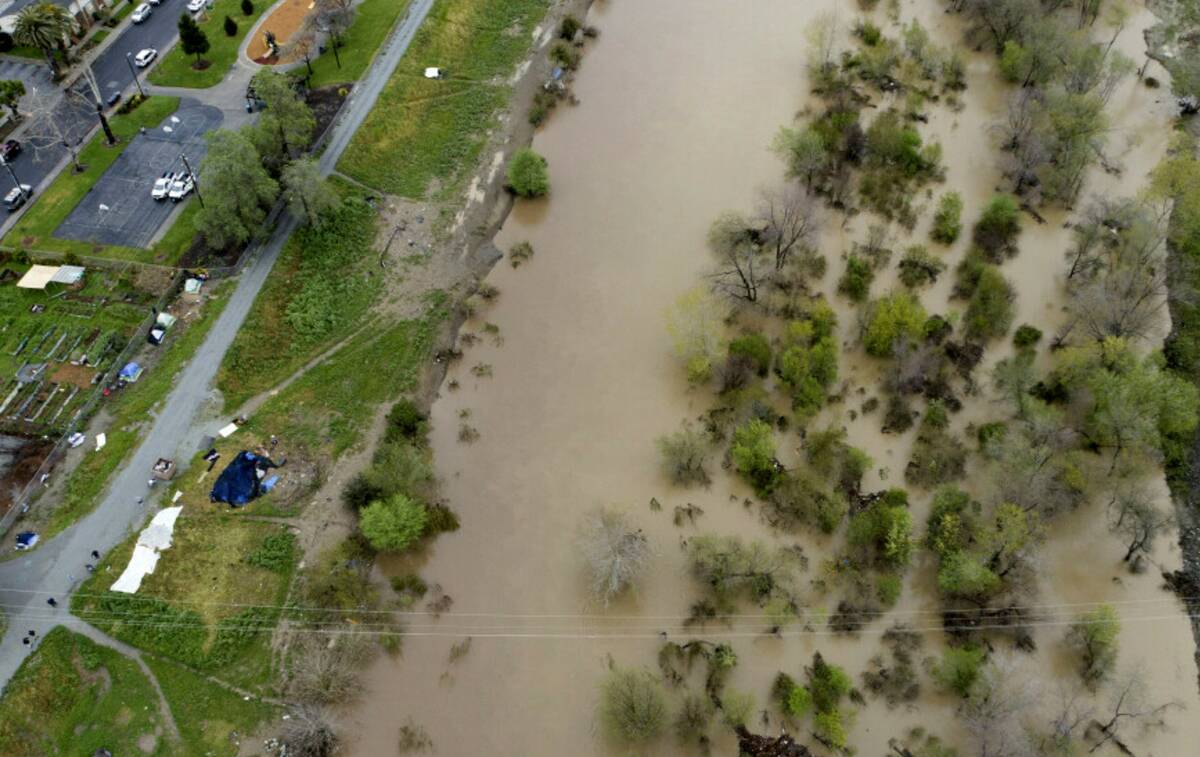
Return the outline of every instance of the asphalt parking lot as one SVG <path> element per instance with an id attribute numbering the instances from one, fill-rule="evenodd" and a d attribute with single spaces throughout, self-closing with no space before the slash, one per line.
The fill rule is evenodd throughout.
<path id="1" fill-rule="evenodd" d="M 204 134 L 218 127 L 223 119 L 220 110 L 185 98 L 176 112 L 157 127 L 136 136 L 121 155 L 53 233 L 59 238 L 132 247 L 148 248 L 160 226 L 165 222 L 175 205 L 168 200 L 155 202 L 150 194 L 155 179 L 167 171 L 184 170 L 180 154 L 185 154 L 193 169 L 197 170 L 206 150 Z"/>

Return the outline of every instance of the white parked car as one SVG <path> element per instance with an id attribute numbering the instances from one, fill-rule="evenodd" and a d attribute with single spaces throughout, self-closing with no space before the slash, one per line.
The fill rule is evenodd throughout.
<path id="1" fill-rule="evenodd" d="M 137 53 L 134 59 L 137 66 L 143 69 L 156 59 L 158 53 L 156 49 L 152 48 L 146 48 Z"/>
<path id="2" fill-rule="evenodd" d="M 140 3 L 135 9 L 131 15 L 132 22 L 136 24 L 144 21 L 151 15 L 152 9 L 147 3 Z"/>
<path id="3" fill-rule="evenodd" d="M 154 200 L 163 200 L 168 196 L 171 186 L 181 175 L 174 172 L 168 171 L 163 174 L 160 178 L 156 179 L 151 192 L 151 195 Z"/>
<path id="4" fill-rule="evenodd" d="M 15 186 L 4 196 L 4 204 L 11 213 L 23 206 L 32 194 L 32 187 L 27 184 L 21 184 L 19 188 Z"/>
<path id="5" fill-rule="evenodd" d="M 196 13 L 206 7 L 207 0 L 190 0 L 187 5 L 187 10 L 193 13 Z"/>
<path id="6" fill-rule="evenodd" d="M 191 175 L 181 172 L 171 186 L 167 196 L 173 201 L 177 202 L 183 199 L 194 190 L 194 180 Z"/>

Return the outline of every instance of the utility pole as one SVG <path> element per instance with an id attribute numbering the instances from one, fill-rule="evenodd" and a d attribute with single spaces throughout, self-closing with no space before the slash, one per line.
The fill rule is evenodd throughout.
<path id="1" fill-rule="evenodd" d="M 104 106 L 99 87 L 94 75 L 91 65 L 89 64 L 83 71 L 83 77 L 91 89 L 95 102 L 96 108 L 96 112 L 105 135 L 107 142 L 110 146 L 116 144 L 116 138 L 103 111 Z"/>
<path id="2" fill-rule="evenodd" d="M 145 95 L 138 78 L 137 73 L 132 61 L 132 52 L 126 52 L 126 60 L 132 75 L 134 83 L 137 87 L 140 96 L 144 99 Z"/>
<path id="3" fill-rule="evenodd" d="M 200 190 L 198 179 L 192 169 L 187 159 L 185 154 L 181 152 L 180 157 L 193 182 L 193 187 L 201 207 L 204 208 L 204 204 Z"/>

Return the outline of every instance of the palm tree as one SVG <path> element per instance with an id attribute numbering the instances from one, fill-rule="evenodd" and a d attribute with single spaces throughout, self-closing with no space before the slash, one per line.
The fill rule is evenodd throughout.
<path id="1" fill-rule="evenodd" d="M 54 57 L 54 47 L 62 45 L 64 36 L 70 32 L 72 25 L 71 17 L 63 8 L 52 3 L 42 3 L 37 5 L 29 6 L 20 11 L 15 22 L 13 37 L 20 44 L 41 49 L 55 78 L 59 77 L 59 69 Z"/>

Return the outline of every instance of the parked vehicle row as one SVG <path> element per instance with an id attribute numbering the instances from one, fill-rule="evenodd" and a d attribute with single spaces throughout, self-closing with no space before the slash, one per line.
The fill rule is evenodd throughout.
<path id="1" fill-rule="evenodd" d="M 178 202 L 194 191 L 195 185 L 194 179 L 191 174 L 185 171 L 167 171 L 155 181 L 151 191 L 152 199 L 159 201 L 168 198 L 174 202 Z"/>

